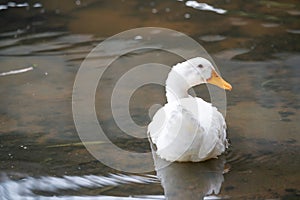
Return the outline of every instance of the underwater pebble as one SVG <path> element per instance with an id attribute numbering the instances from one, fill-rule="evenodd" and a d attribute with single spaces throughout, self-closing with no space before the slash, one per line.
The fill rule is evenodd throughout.
<path id="1" fill-rule="evenodd" d="M 40 3 L 36 3 L 32 6 L 35 8 L 41 8 L 42 6 L 42 4 Z"/>
<path id="2" fill-rule="evenodd" d="M 192 16 L 188 13 L 184 14 L 184 16 L 185 19 L 190 19 L 191 17 Z"/>
<path id="3" fill-rule="evenodd" d="M 134 37 L 134 40 L 142 40 L 144 38 L 142 36 L 138 35 Z"/>
<path id="4" fill-rule="evenodd" d="M 201 36 L 200 39 L 206 42 L 212 42 L 221 41 L 225 39 L 226 39 L 226 37 L 221 35 L 204 35 L 206 36 Z"/>
<path id="5" fill-rule="evenodd" d="M 290 10 L 286 12 L 289 14 L 295 16 L 299 16 L 300 15 L 300 11 L 296 10 Z"/>
<path id="6" fill-rule="evenodd" d="M 16 3 L 14 2 L 8 2 L 7 5 L 9 7 L 15 7 L 16 5 Z"/>
<path id="7" fill-rule="evenodd" d="M 285 30 L 289 33 L 296 34 L 300 34 L 300 30 L 287 29 L 289 30 Z"/>
<path id="8" fill-rule="evenodd" d="M 154 14 L 158 13 L 158 10 L 154 8 L 152 10 L 153 15 Z"/>
<path id="9" fill-rule="evenodd" d="M 249 23 L 240 18 L 231 18 L 230 20 L 232 25 L 237 26 L 243 26 L 248 24 Z"/>
<path id="10" fill-rule="evenodd" d="M 266 28 L 271 28 L 281 26 L 279 24 L 273 23 L 264 23 L 260 25 Z"/>
<path id="11" fill-rule="evenodd" d="M 77 6 L 81 5 L 81 1 L 80 0 L 76 0 L 75 3 Z"/>

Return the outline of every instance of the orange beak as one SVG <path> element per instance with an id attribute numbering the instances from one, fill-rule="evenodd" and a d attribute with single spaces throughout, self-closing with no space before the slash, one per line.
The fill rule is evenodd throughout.
<path id="1" fill-rule="evenodd" d="M 227 90 L 231 90 L 232 88 L 232 86 L 222 78 L 219 76 L 215 70 L 214 71 L 213 69 L 211 78 L 207 79 L 207 83 L 209 83 L 217 86 L 223 89 Z"/>

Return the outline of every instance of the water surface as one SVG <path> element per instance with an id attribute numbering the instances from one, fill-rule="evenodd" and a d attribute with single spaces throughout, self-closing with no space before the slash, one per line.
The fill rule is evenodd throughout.
<path id="1" fill-rule="evenodd" d="M 300 194 L 299 121 L 300 83 L 299 78 L 300 48 L 300 6 L 299 2 L 291 0 L 283 2 L 271 1 L 206 1 L 213 9 L 200 9 L 196 6 L 188 6 L 185 1 L 168 0 L 164 1 L 99 1 L 95 0 L 57 1 L 42 0 L 37 2 L 13 2 L 4 1 L 0 3 L 0 103 L 0 199 L 102 199 L 166 199 L 199 199 L 212 193 L 219 193 L 205 198 L 242 199 L 298 199 Z M 125 173 L 107 167 L 90 155 L 81 142 L 74 125 L 72 113 L 72 91 L 76 73 L 85 57 L 95 46 L 106 38 L 125 30 L 144 26 L 155 26 L 174 29 L 190 36 L 200 43 L 212 55 L 222 74 L 233 86 L 233 90 L 227 94 L 227 115 L 228 135 L 231 145 L 228 152 L 219 159 L 197 164 L 173 164 L 164 169 L 142 174 Z M 140 64 L 152 61 L 169 65 L 181 61 L 179 57 L 159 50 L 134 52 L 124 55 L 114 62 L 106 72 L 106 78 L 100 81 L 96 95 L 96 108 L 99 121 L 108 137 L 121 148 L 138 152 L 147 152 L 151 149 L 148 140 L 133 138 L 123 133 L 114 122 L 110 107 L 110 97 L 114 86 L 123 73 L 135 66 L 131 64 Z M 163 104 L 165 100 L 163 87 L 155 85 L 148 85 L 137 90 L 131 99 L 130 112 L 133 120 L 140 126 L 146 126 L 150 121 L 149 110 L 153 104 Z M 115 41 L 114 48 L 108 51 L 106 56 L 121 55 L 131 47 L 133 39 L 125 41 Z M 195 88 L 197 95 L 209 101 L 209 95 L 205 86 L 199 86 Z M 156 166 L 164 162 L 154 156 Z M 105 150 L 105 144 L 99 144 L 99 148 Z M 126 160 L 119 159 L 120 164 L 126 164 Z M 227 12 L 218 13 L 215 9 L 221 9 Z"/>

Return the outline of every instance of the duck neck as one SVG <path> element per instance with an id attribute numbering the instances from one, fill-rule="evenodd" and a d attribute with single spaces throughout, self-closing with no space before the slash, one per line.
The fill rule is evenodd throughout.
<path id="1" fill-rule="evenodd" d="M 173 69 L 172 69 L 168 76 L 167 80 L 166 81 L 166 94 L 167 102 L 178 101 L 179 99 L 188 97 L 188 90 L 190 87 L 188 83 L 186 82 L 185 77 Z"/>

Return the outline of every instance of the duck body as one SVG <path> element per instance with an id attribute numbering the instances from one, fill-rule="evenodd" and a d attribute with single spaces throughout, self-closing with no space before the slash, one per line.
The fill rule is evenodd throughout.
<path id="1" fill-rule="evenodd" d="M 207 160 L 216 157 L 224 152 L 228 146 L 226 135 L 226 124 L 223 116 L 214 106 L 198 97 L 192 97 L 188 95 L 187 90 L 191 87 L 203 83 L 207 80 L 210 80 L 213 73 L 215 72 L 211 65 L 210 62 L 206 63 L 207 60 L 200 58 L 189 60 L 183 63 L 178 64 L 173 67 L 166 82 L 166 91 L 167 103 L 155 113 L 152 121 L 148 126 L 148 132 L 152 141 L 156 146 L 157 150 L 156 152 L 158 156 L 168 161 L 191 162 L 198 162 Z M 218 86 L 231 89 L 230 85 L 222 79 L 225 82 Z M 199 62 L 202 69 L 192 69 L 196 66 L 199 66 Z M 212 68 L 211 72 L 208 73 L 207 67 Z M 203 75 L 202 68 L 204 68 L 206 75 Z M 195 80 L 200 76 L 198 81 Z"/>
<path id="2" fill-rule="evenodd" d="M 224 152 L 228 145 L 226 137 L 226 123 L 221 113 L 209 103 L 199 98 L 188 97 L 181 99 L 177 102 L 172 102 L 165 104 L 165 106 L 158 110 L 148 127 L 148 131 L 153 142 L 156 145 L 157 149 L 156 153 L 162 158 L 168 161 L 175 162 L 173 161 L 185 162 L 189 161 L 196 162 L 203 161 L 216 157 Z"/>

